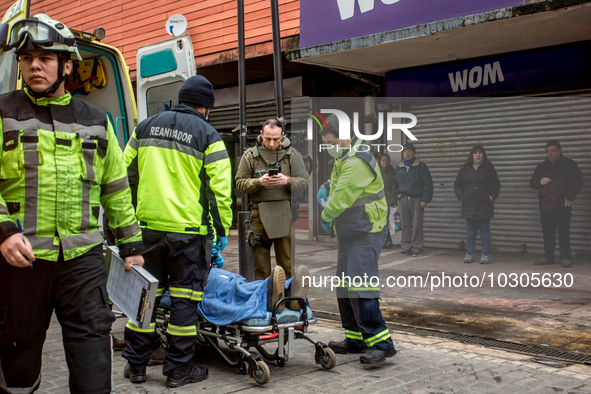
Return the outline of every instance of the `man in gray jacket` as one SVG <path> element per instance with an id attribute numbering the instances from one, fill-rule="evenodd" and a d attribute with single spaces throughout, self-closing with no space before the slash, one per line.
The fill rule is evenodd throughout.
<path id="1" fill-rule="evenodd" d="M 407 256 L 412 254 L 413 257 L 418 257 L 422 255 L 424 246 L 423 229 L 423 222 L 424 208 L 431 202 L 433 195 L 433 182 L 427 165 L 416 157 L 416 149 L 412 143 L 406 143 L 403 147 L 403 161 L 395 168 L 395 172 L 392 184 L 393 198 L 394 207 L 398 207 L 401 221 L 401 225 L 402 235 L 400 256 Z"/>

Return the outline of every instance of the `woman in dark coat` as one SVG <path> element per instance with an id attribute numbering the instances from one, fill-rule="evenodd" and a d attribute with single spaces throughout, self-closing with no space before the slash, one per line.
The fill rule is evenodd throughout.
<path id="1" fill-rule="evenodd" d="M 480 232 L 482 247 L 481 265 L 490 263 L 490 248 L 491 242 L 490 221 L 494 214 L 494 203 L 500 191 L 500 182 L 496 171 L 493 165 L 488 159 L 483 146 L 476 145 L 471 148 L 468 158 L 459 171 L 454 186 L 456 196 L 462 202 L 461 217 L 466 219 L 467 228 L 466 235 L 467 254 L 464 259 L 464 263 L 471 263 L 474 258 L 475 245 L 477 232 Z"/>
<path id="2" fill-rule="evenodd" d="M 392 191 L 392 184 L 395 171 L 391 164 L 390 156 L 387 154 L 382 154 L 380 157 L 379 162 L 381 174 L 384 184 L 384 188 L 385 194 L 389 209 L 388 212 L 388 218 L 389 220 L 390 207 L 393 206 Z M 387 239 L 384 248 L 392 248 L 393 246 L 390 232 L 388 231 Z M 394 225 L 392 222 L 392 226 Z"/>

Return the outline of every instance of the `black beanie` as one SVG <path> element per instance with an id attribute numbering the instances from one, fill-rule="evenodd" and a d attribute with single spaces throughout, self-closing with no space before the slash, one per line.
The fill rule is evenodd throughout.
<path id="1" fill-rule="evenodd" d="M 407 149 L 412 151 L 416 153 L 416 151 L 415 146 L 411 143 L 407 143 L 403 146 L 403 150 L 406 150 Z"/>
<path id="2" fill-rule="evenodd" d="M 197 76 L 192 76 L 184 82 L 178 94 L 178 102 L 180 103 L 184 102 L 193 104 L 199 106 L 203 106 L 207 108 L 213 108 L 215 99 L 214 94 L 213 85 L 204 77 L 199 75 Z"/>

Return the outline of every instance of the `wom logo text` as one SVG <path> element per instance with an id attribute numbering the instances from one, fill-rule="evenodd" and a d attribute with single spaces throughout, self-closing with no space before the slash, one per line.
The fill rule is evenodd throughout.
<path id="1" fill-rule="evenodd" d="M 378 113 L 378 129 L 376 133 L 372 135 L 362 134 L 359 130 L 359 112 L 353 112 L 353 129 L 355 136 L 364 141 L 371 141 L 379 139 L 382 135 L 384 131 L 384 117 L 386 120 L 386 132 L 387 140 L 393 140 L 392 130 L 400 130 L 411 140 L 415 141 L 418 139 L 408 130 L 417 125 L 417 118 L 413 114 L 407 113 L 397 113 L 389 112 L 384 115 L 383 111 Z M 351 122 L 349 117 L 345 112 L 335 109 L 321 109 L 319 113 L 310 108 L 306 108 L 312 112 L 307 114 L 311 117 L 307 121 L 308 140 L 313 140 L 313 120 L 315 120 L 320 128 L 324 128 L 328 129 L 325 119 L 321 114 L 336 114 L 339 124 L 338 138 L 341 140 L 351 140 Z M 410 119 L 411 123 L 399 123 L 404 119 Z"/>

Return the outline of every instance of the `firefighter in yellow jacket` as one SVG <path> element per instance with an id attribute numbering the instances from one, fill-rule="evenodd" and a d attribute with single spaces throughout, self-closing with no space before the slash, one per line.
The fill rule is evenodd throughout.
<path id="1" fill-rule="evenodd" d="M 204 76 L 193 76 L 185 81 L 178 94 L 178 103 L 170 111 L 162 112 L 141 122 L 130 139 L 124 153 L 132 189 L 137 191 L 137 215 L 143 230 L 145 268 L 160 281 L 156 302 L 157 306 L 167 285 L 172 299 L 171 315 L 167 331 L 169 340 L 162 373 L 167 376 L 167 387 L 177 387 L 207 379 L 208 373 L 206 366 L 195 366 L 190 363 L 196 336 L 197 303 L 202 299 L 209 268 L 206 256 L 211 256 L 211 244 L 206 243 L 211 215 L 219 251 L 226 247 L 228 232 L 232 221 L 231 200 L 231 165 L 225 146 L 216 130 L 206 121 L 210 110 L 214 105 L 214 89 Z M 125 330 L 126 347 L 121 355 L 129 361 L 123 373 L 131 382 L 140 383 L 146 381 L 146 368 L 151 352 L 160 347 L 160 337 L 155 331 L 155 307 L 151 327 L 143 330 L 129 321 Z"/>
<path id="2" fill-rule="evenodd" d="M 25 88 L 0 96 L 0 251 L 0 357 L 5 386 L 0 391 L 31 393 L 40 385 L 42 352 L 47 329 L 54 309 L 61 326 L 66 359 L 70 372 L 70 391 L 74 393 L 111 393 L 112 365 L 110 331 L 114 316 L 108 305 L 109 300 L 106 288 L 107 275 L 98 223 L 99 209 L 103 205 L 128 270 L 134 264 L 143 265 L 141 232 L 135 217 L 123 157 L 111 124 L 104 113 L 92 105 L 74 98 L 64 90 L 64 77 L 73 70 L 72 60 L 81 60 L 73 35 L 64 25 L 41 14 L 32 19 L 18 22 L 12 29 L 9 44 L 16 49 Z"/>

